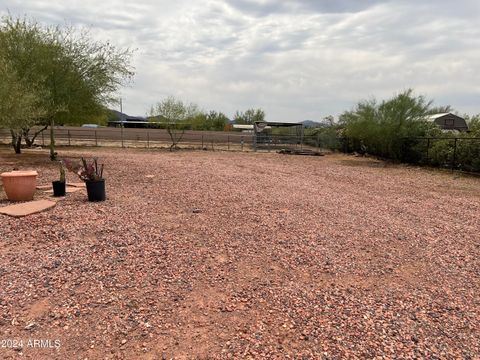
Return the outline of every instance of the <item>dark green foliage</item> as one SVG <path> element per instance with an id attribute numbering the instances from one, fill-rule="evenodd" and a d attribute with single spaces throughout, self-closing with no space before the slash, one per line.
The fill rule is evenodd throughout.
<path id="1" fill-rule="evenodd" d="M 465 116 L 465 118 L 469 127 L 471 137 L 480 137 L 480 114 L 478 114 L 470 118 L 469 116 Z"/>
<path id="2" fill-rule="evenodd" d="M 405 154 L 405 149 L 412 147 L 413 143 L 405 143 L 405 139 L 423 136 L 433 125 L 424 120 L 427 115 L 436 111 L 431 106 L 431 102 L 426 100 L 423 96 L 414 96 L 413 90 L 408 90 L 388 100 L 378 104 L 375 100 L 363 101 L 358 104 L 354 110 L 343 113 L 340 117 L 340 121 L 345 127 L 345 135 L 348 139 L 348 148 L 354 151 L 367 153 L 395 160 L 405 160 L 411 155 Z"/>
<path id="3" fill-rule="evenodd" d="M 191 124 L 190 128 L 193 130 L 218 131 L 224 131 L 225 127 L 229 122 L 229 120 L 223 113 L 214 111 L 213 110 L 208 113 L 201 113 L 193 117 L 193 118 L 187 121 Z"/>
<path id="4" fill-rule="evenodd" d="M 66 28 L 43 26 L 34 21 L 23 19 L 16 19 L 8 16 L 3 18 L 0 24 L 0 56 L 23 85 L 36 95 L 36 108 L 41 109 L 42 116 L 35 117 L 35 125 L 48 126 L 52 128 L 54 124 L 83 123 L 87 119 L 96 119 L 104 114 L 104 106 L 114 100 L 116 90 L 134 75 L 129 65 L 130 50 L 120 51 L 107 42 L 96 42 L 86 32 L 79 32 L 71 28 Z M 51 158 L 55 158 L 53 132 L 51 128 Z M 28 128 L 22 134 L 28 138 Z"/>
<path id="5" fill-rule="evenodd" d="M 471 118 L 466 117 L 470 130 L 469 134 L 449 131 L 443 131 L 432 123 L 425 120 L 429 114 L 451 112 L 450 106 L 432 108 L 432 102 L 427 100 L 422 96 L 415 96 L 412 90 L 408 90 L 388 100 L 378 103 L 374 100 L 360 102 L 354 110 L 343 113 L 340 117 L 340 122 L 344 126 L 342 140 L 344 150 L 370 154 L 398 161 L 459 169 L 469 171 L 480 171 L 480 141 L 471 138 L 480 138 L 480 115 Z"/>
<path id="6" fill-rule="evenodd" d="M 421 162 L 429 165 L 457 169 L 472 172 L 480 172 L 480 114 L 470 118 L 466 116 L 470 131 L 469 133 L 447 132 L 443 132 L 438 129 L 432 129 L 427 135 L 434 138 L 421 140 L 423 149 L 419 148 L 417 150 L 422 156 Z"/>

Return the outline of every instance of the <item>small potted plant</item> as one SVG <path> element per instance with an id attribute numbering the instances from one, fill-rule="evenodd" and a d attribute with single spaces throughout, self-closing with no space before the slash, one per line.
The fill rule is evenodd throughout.
<path id="1" fill-rule="evenodd" d="M 103 169 L 104 165 L 102 163 L 99 167 L 96 157 L 93 161 L 89 162 L 82 157 L 80 162 L 74 163 L 66 160 L 65 163 L 68 170 L 73 172 L 78 175 L 81 180 L 85 181 L 87 190 L 88 200 L 92 202 L 98 201 L 102 201 L 106 200 L 105 184 L 105 180 L 103 177 Z"/>
<path id="2" fill-rule="evenodd" d="M 58 197 L 65 196 L 66 192 L 66 186 L 65 169 L 64 164 L 62 160 L 60 160 L 59 163 L 60 179 L 57 181 L 53 181 L 52 183 L 53 191 L 53 195 L 54 197 Z"/>

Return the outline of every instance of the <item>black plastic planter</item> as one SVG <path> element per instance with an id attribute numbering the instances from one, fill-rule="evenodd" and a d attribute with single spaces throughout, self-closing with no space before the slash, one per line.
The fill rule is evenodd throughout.
<path id="1" fill-rule="evenodd" d="M 101 201 L 105 201 L 106 199 L 105 185 L 105 181 L 103 178 L 102 180 L 94 181 L 86 181 L 86 185 L 88 198 L 88 201 L 93 202 Z"/>
<path id="2" fill-rule="evenodd" d="M 53 196 L 56 197 L 61 197 L 66 195 L 66 183 L 64 182 L 58 181 L 54 181 L 52 182 L 53 190 Z"/>

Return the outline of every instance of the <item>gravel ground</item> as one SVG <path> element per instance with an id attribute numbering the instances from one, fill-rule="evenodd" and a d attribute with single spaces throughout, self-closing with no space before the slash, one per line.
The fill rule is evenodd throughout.
<path id="1" fill-rule="evenodd" d="M 176 153 L 115 149 L 91 149 L 83 155 L 94 154 L 104 161 L 108 200 L 103 203 L 87 203 L 83 193 L 71 194 L 50 211 L 18 220 L 0 215 L 0 358 L 57 359 L 270 358 L 340 359 L 345 358 L 413 358 L 478 359 L 480 355 L 480 179 L 404 166 L 394 166 L 373 160 L 338 155 L 303 157 L 268 154 L 213 152 L 182 152 Z M 45 151 L 15 156 L 6 148 L 0 150 L 0 172 L 18 166 L 40 170 L 39 183 L 46 184 L 58 176 Z M 40 348 L 28 340 L 60 340 L 60 348 Z M 6 340 L 23 340 L 23 348 L 10 349 Z M 80 157 L 80 150 L 60 150 L 65 157 Z"/>

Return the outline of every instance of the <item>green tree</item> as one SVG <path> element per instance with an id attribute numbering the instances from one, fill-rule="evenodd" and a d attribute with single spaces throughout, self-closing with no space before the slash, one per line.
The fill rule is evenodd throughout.
<path id="1" fill-rule="evenodd" d="M 190 121 L 191 127 L 193 130 L 216 131 L 223 131 L 225 127 L 229 122 L 229 119 L 223 113 L 214 111 L 213 110 L 207 113 L 201 112 L 194 116 Z"/>
<path id="2" fill-rule="evenodd" d="M 335 118 L 331 115 L 327 115 L 329 116 L 325 116 L 320 123 L 322 127 L 333 127 L 335 124 Z"/>
<path id="3" fill-rule="evenodd" d="M 129 50 L 118 50 L 109 43 L 93 41 L 87 32 L 79 32 L 72 28 L 46 27 L 25 19 L 16 19 L 8 16 L 3 19 L 0 28 L 0 47 L 2 51 L 0 55 L 13 69 L 22 83 L 31 84 L 33 89 L 42 89 L 39 106 L 44 110 L 43 116 L 36 119 L 35 125 L 50 126 L 50 158 L 55 159 L 54 125 L 74 122 L 89 116 L 97 116 L 104 111 L 104 105 L 115 101 L 114 93 L 134 75 L 129 63 L 131 54 Z M 28 129 L 24 134 L 31 141 Z"/>
<path id="4" fill-rule="evenodd" d="M 344 125 L 345 129 L 344 133 L 351 142 L 350 146 L 357 151 L 364 151 L 376 155 L 401 161 L 405 155 L 403 151 L 413 145 L 407 142 L 415 137 L 424 136 L 433 125 L 425 120 L 428 114 L 436 113 L 438 109 L 432 107 L 432 101 L 428 101 L 422 96 L 415 96 L 412 89 L 410 89 L 378 104 L 375 100 L 362 101 L 351 111 L 347 111 L 340 116 L 340 123 Z M 449 109 L 449 107 L 442 108 Z"/>
<path id="5" fill-rule="evenodd" d="M 229 122 L 229 120 L 227 116 L 221 112 L 217 112 L 212 110 L 206 116 L 206 120 L 208 128 L 208 130 L 221 131 L 223 131 L 225 127 Z"/>
<path id="6" fill-rule="evenodd" d="M 21 151 L 21 145 L 22 135 L 24 131 L 32 126 L 37 118 L 43 115 L 43 110 L 39 105 L 39 91 L 24 83 L 19 80 L 15 72 L 0 58 L 0 77 L 2 80 L 0 83 L 0 127 L 4 127 L 10 129 L 12 139 L 12 143 L 15 153 L 19 154 Z"/>
<path id="7" fill-rule="evenodd" d="M 189 121 L 191 130 L 198 130 L 203 131 L 210 130 L 210 128 L 209 124 L 207 120 L 207 114 L 201 112 L 193 116 Z"/>
<path id="8" fill-rule="evenodd" d="M 234 116 L 234 120 L 236 124 L 247 124 L 251 125 L 255 123 L 256 122 L 260 122 L 265 121 L 265 112 L 261 109 L 249 109 L 244 112 L 241 112 L 237 111 Z"/>
<path id="9" fill-rule="evenodd" d="M 167 131 L 170 137 L 172 143 L 170 147 L 170 151 L 175 150 L 185 134 L 185 129 L 189 126 L 189 122 L 201 113 L 197 105 L 193 103 L 186 103 L 170 95 L 169 97 L 151 107 L 150 114 L 150 120 L 160 122 Z"/>

